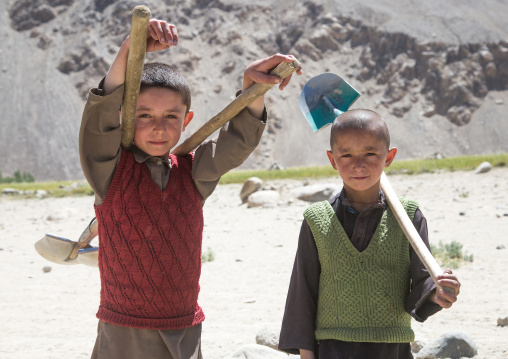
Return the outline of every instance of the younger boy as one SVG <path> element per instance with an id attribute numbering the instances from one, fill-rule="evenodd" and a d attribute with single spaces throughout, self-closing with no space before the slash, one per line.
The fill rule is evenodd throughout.
<path id="1" fill-rule="evenodd" d="M 279 348 L 287 352 L 300 353 L 302 358 L 369 359 L 401 359 L 412 358 L 410 343 L 415 338 L 411 326 L 411 316 L 422 322 L 442 308 L 449 308 L 458 298 L 460 283 L 450 269 L 437 277 L 439 285 L 452 288 L 455 294 L 436 292 L 435 284 L 401 230 L 380 189 L 380 178 L 384 168 L 389 166 L 398 150 L 389 147 L 390 141 L 387 126 L 377 113 L 366 110 L 351 110 L 337 117 L 331 128 L 330 142 L 331 150 L 326 151 L 330 162 L 343 180 L 343 190 L 333 200 L 313 204 L 305 212 L 281 330 Z M 426 221 L 416 202 L 402 198 L 403 204 L 425 244 L 429 247 Z"/>
<path id="2" fill-rule="evenodd" d="M 130 152 L 120 148 L 121 132 L 119 110 L 122 101 L 129 44 L 128 36 L 123 43 L 107 75 L 98 88 L 91 90 L 83 115 L 80 133 L 80 155 L 83 171 L 95 193 L 95 209 L 99 227 L 99 266 L 101 281 L 98 334 L 92 358 L 122 359 L 137 358 L 201 358 L 200 335 L 204 314 L 197 302 L 201 267 L 201 251 L 203 224 L 202 204 L 215 188 L 221 176 L 244 161 L 259 142 L 267 118 L 262 97 L 254 101 L 220 131 L 219 137 L 202 145 L 194 152 L 181 157 L 169 154 L 192 119 L 190 91 L 186 80 L 169 66 L 158 63 L 146 64 L 143 72 L 141 86 L 136 108 L 134 142 Z M 275 84 L 280 83 L 280 90 L 290 81 L 266 74 L 280 62 L 292 62 L 292 57 L 278 54 L 249 64 L 244 74 L 244 90 L 256 82 Z M 152 19 L 149 23 L 149 35 L 147 39 L 147 52 L 166 49 L 177 44 L 178 38 L 176 27 L 164 21 Z"/>

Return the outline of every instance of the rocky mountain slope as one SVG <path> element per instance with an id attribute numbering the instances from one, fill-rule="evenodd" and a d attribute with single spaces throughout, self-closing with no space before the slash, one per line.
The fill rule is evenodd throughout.
<path id="1" fill-rule="evenodd" d="M 323 72 L 334 72 L 343 77 L 363 94 L 353 107 L 372 108 L 385 116 L 392 134 L 392 144 L 399 148 L 398 158 L 415 158 L 503 152 L 508 151 L 508 123 L 505 119 L 508 106 L 508 1 L 494 0 L 404 1 L 390 0 L 349 2 L 342 0 L 285 2 L 262 0 L 255 3 L 241 0 L 148 0 L 143 3 L 127 0 L 13 0 L 0 2 L 0 34 L 2 41 L 0 51 L 0 107 L 3 117 L 0 132 L 0 171 L 7 176 L 18 170 L 31 172 L 37 180 L 82 178 L 77 148 L 80 117 L 88 89 L 95 86 L 106 72 L 120 44 L 129 32 L 131 12 L 136 5 L 148 5 L 154 17 L 168 20 L 178 26 L 180 37 L 179 46 L 163 53 L 147 55 L 147 60 L 167 61 L 188 77 L 193 95 L 194 120 L 185 134 L 191 133 L 225 106 L 240 87 L 244 68 L 254 60 L 278 52 L 294 54 L 304 65 L 304 75 L 294 78 L 291 85 L 282 92 L 272 89 L 267 96 L 269 124 L 261 144 L 242 168 L 266 168 L 275 162 L 288 166 L 326 164 L 327 130 L 314 135 L 298 109 L 299 92 L 308 79 Z"/>

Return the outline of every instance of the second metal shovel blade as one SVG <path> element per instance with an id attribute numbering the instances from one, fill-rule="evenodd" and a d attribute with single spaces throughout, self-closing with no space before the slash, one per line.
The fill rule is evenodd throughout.
<path id="1" fill-rule="evenodd" d="M 310 79 L 304 87 L 301 93 L 299 101 L 300 109 L 315 133 L 332 123 L 338 115 L 348 110 L 351 105 L 360 97 L 360 93 L 339 76 L 333 73 L 324 73 Z"/>

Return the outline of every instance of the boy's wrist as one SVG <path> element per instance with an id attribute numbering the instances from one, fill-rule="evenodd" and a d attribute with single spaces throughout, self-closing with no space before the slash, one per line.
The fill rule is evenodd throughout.
<path id="1" fill-rule="evenodd" d="M 265 107 L 264 104 L 264 96 L 261 96 L 250 103 L 247 107 L 247 109 L 251 116 L 252 116 L 258 119 L 258 120 L 262 120 L 264 112 Z"/>

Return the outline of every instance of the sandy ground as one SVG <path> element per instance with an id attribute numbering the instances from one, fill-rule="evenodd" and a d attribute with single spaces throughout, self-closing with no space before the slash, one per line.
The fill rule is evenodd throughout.
<path id="1" fill-rule="evenodd" d="M 13 200 L 4 196 L 0 198 L 0 265 L 1 271 L 0 316 L 2 320 L 0 340 L 0 359 L 49 358 L 89 358 L 95 340 L 97 320 L 95 316 L 99 300 L 99 277 L 97 269 L 81 265 L 71 266 L 56 265 L 46 261 L 35 252 L 33 244 L 47 232 L 76 240 L 93 216 L 92 197 L 53 199 Z M 257 332 L 267 325 L 277 329 L 280 325 L 303 211 L 309 204 L 298 200 L 270 208 L 248 208 L 240 203 L 239 194 L 241 185 L 224 185 L 219 187 L 205 205 L 205 230 L 203 248 L 214 252 L 215 260 L 204 264 L 202 269 L 200 303 L 207 317 L 203 327 L 203 351 L 205 358 L 214 359 L 230 355 L 241 346 L 254 343 Z M 460 330 L 470 334 L 478 348 L 478 358 L 508 358 L 508 327 L 497 327 L 497 319 L 508 316 L 508 282 L 504 276 L 508 263 L 508 167 L 481 174 L 470 172 L 439 173 L 414 176 L 396 175 L 389 178 L 396 192 L 419 200 L 421 209 L 428 219 L 431 243 L 458 241 L 463 244 L 466 252 L 474 255 L 474 262 L 455 270 L 462 282 L 462 290 L 458 302 L 452 309 L 440 312 L 425 323 L 413 325 L 418 339 L 428 342 L 449 331 Z M 301 185 L 302 181 L 271 182 L 275 187 L 286 189 Z M 318 180 L 322 182 L 341 181 L 335 178 Z M 43 272 L 43 266 L 52 266 L 49 273 Z M 503 244 L 505 249 L 495 249 Z"/>

